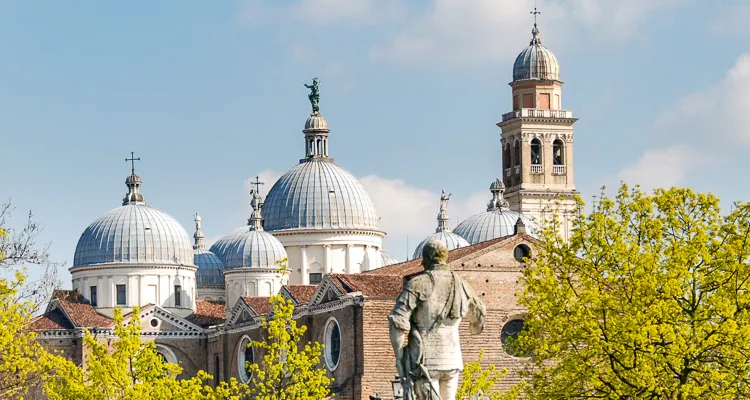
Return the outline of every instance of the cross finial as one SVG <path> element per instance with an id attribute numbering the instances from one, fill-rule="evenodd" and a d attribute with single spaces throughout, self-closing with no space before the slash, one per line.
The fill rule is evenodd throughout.
<path id="1" fill-rule="evenodd" d="M 534 15 L 534 24 L 536 27 L 537 23 L 537 16 L 542 13 L 538 11 L 536 5 L 536 0 L 535 3 L 534 11 L 529 13 L 533 15 Z"/>
<path id="2" fill-rule="evenodd" d="M 259 176 L 256 176 L 255 181 L 256 182 L 250 182 L 252 183 L 250 184 L 255 186 L 255 192 L 258 193 L 259 193 L 259 189 L 260 185 L 264 185 L 265 183 L 260 181 L 259 178 Z"/>
<path id="3" fill-rule="evenodd" d="M 136 158 L 134 157 L 134 153 L 132 150 L 130 158 L 125 157 L 127 158 L 125 160 L 126 162 L 130 161 L 131 163 L 131 174 L 135 175 L 134 174 L 134 166 L 135 161 L 139 161 L 141 160 L 140 157 Z"/>

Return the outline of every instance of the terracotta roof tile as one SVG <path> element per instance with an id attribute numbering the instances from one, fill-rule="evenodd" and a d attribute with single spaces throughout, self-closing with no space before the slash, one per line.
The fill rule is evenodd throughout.
<path id="1" fill-rule="evenodd" d="M 61 329 L 73 329 L 74 327 L 70 321 L 65 316 L 62 311 L 57 308 L 42 315 L 36 317 L 29 322 L 28 329 L 36 331 L 40 330 Z"/>
<path id="2" fill-rule="evenodd" d="M 245 303 L 259 315 L 266 315 L 270 313 L 273 309 L 270 301 L 271 297 L 262 297 L 258 296 L 250 297 L 244 297 L 243 295 L 242 299 Z"/>
<path id="3" fill-rule="evenodd" d="M 403 278 L 401 275 L 347 274 L 331 274 L 327 277 L 332 280 L 339 287 L 343 289 L 344 293 L 360 292 L 367 297 L 391 297 L 396 298 L 400 293 L 402 289 Z"/>
<path id="4" fill-rule="evenodd" d="M 75 327 L 109 327 L 114 323 L 112 319 L 98 314 L 89 301 L 76 291 L 70 290 L 56 290 L 53 294 L 53 299 L 69 318 Z"/>
<path id="5" fill-rule="evenodd" d="M 374 270 L 364 272 L 364 274 L 375 275 L 393 275 L 408 276 L 424 270 L 421 264 L 422 260 L 419 259 L 412 260 L 379 268 Z M 499 238 L 479 243 L 469 246 L 452 250 L 449 253 L 447 262 L 450 263 L 456 260 L 464 257 L 470 254 L 481 250 L 493 245 L 504 241 L 514 236 L 514 235 Z"/>
<path id="6" fill-rule="evenodd" d="M 204 328 L 224 323 L 226 318 L 226 303 L 206 300 L 196 300 L 196 311 L 185 319 Z"/>
<path id="7" fill-rule="evenodd" d="M 317 285 L 286 285 L 285 288 L 287 291 L 297 303 L 298 305 L 307 304 L 312 298 L 317 288 Z"/>

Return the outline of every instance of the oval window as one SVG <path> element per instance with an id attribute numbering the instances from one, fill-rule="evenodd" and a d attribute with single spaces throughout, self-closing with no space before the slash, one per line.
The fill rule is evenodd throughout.
<path id="1" fill-rule="evenodd" d="M 514 250 L 514 258 L 519 262 L 523 263 L 525 258 L 529 258 L 531 254 L 531 250 L 530 249 L 527 245 L 521 244 L 517 246 L 516 246 Z"/>
<path id="2" fill-rule="evenodd" d="M 516 342 L 520 333 L 524 328 L 524 321 L 521 319 L 515 319 L 507 322 L 503 327 L 501 331 L 501 342 L 504 349 L 510 355 L 518 357 L 522 357 L 523 355 Z"/>
<path id="3" fill-rule="evenodd" d="M 341 336 L 339 324 L 335 318 L 331 317 L 326 325 L 325 336 L 325 357 L 326 365 L 331 372 L 336 369 L 340 360 L 341 346 Z"/>
<path id="4" fill-rule="evenodd" d="M 254 354 L 250 339 L 248 336 L 244 336 L 240 342 L 237 351 L 238 369 L 240 378 L 242 382 L 247 383 L 252 377 L 252 371 L 249 366 L 254 362 Z"/>

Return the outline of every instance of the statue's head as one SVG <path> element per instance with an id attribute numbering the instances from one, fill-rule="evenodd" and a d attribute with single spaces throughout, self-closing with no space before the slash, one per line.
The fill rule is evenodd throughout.
<path id="1" fill-rule="evenodd" d="M 448 256 L 448 249 L 446 244 L 442 240 L 434 239 L 427 242 L 423 248 L 422 255 L 423 258 L 422 263 L 425 269 L 432 269 L 437 265 L 446 263 Z"/>
<path id="2" fill-rule="evenodd" d="M 319 79 L 316 77 L 313 78 L 313 83 L 315 84 L 319 83 Z"/>

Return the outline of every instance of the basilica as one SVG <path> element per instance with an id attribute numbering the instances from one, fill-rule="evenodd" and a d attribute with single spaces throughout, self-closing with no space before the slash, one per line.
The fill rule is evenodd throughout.
<path id="1" fill-rule="evenodd" d="M 295 318 L 308 327 L 305 340 L 325 343 L 322 363 L 333 380 L 332 392 L 340 399 L 366 399 L 377 392 L 384 398 L 392 398 L 391 382 L 397 372 L 389 340 L 387 317 L 406 277 L 421 270 L 421 250 L 426 241 L 439 238 L 449 246 L 449 264 L 480 293 L 488 309 L 485 330 L 480 336 L 461 335 L 464 361 L 475 360 L 484 349 L 484 362 L 510 369 L 511 373 L 497 387 L 504 390 L 517 379 L 512 371 L 522 367 L 525 361 L 504 344 L 523 327 L 524 310 L 515 301 L 523 258 L 534 254 L 539 227 L 553 217 L 557 218 L 563 239 L 568 236 L 570 214 L 574 208 L 573 151 L 575 118 L 562 105 L 562 85 L 559 64 L 553 53 L 543 46 L 539 30 L 534 23 L 531 40 L 514 61 L 511 86 L 512 110 L 499 117 L 502 165 L 498 180 L 488 182 L 487 207 L 451 228 L 448 212 L 449 195 L 442 193 L 435 232 L 417 247 L 412 259 L 400 263 L 384 251 L 378 214 L 366 189 L 329 155 L 329 126 L 317 104 L 317 80 L 310 86 L 313 109 L 302 128 L 304 151 L 299 162 L 277 180 L 263 199 L 256 188 L 251 191 L 252 215 L 209 247 L 204 244 L 203 220 L 196 213 L 193 239 L 172 216 L 152 206 L 133 165 L 125 181 L 127 192 L 120 206 L 105 213 L 84 230 L 77 244 L 72 268 L 72 290 L 57 291 L 43 314 L 30 322 L 40 341 L 82 364 L 87 361 L 82 339 L 86 328 L 101 341 L 113 338 L 113 312 L 121 307 L 127 321 L 138 306 L 144 341 L 154 341 L 164 360 L 181 364 L 187 377 L 202 369 L 213 375 L 216 382 L 236 378 L 247 383 L 251 378 L 245 362 L 259 362 L 263 356 L 248 343 L 263 338 L 259 319 L 270 312 L 269 296 L 279 294 L 295 303 Z"/>

